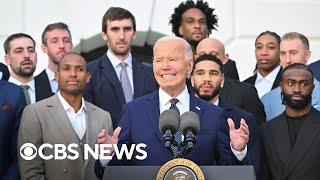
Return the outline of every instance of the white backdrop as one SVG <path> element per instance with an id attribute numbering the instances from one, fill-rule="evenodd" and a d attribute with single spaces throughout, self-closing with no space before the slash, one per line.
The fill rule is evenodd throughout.
<path id="1" fill-rule="evenodd" d="M 47 24 L 60 21 L 67 23 L 70 27 L 75 45 L 79 43 L 82 38 L 88 38 L 101 32 L 101 19 L 106 10 L 111 6 L 118 6 L 123 7 L 131 11 L 136 18 L 137 24 L 137 30 L 143 32 L 153 31 L 165 34 L 172 35 L 171 28 L 168 24 L 170 15 L 173 13 L 173 10 L 182 0 L 92 0 L 90 1 L 84 0 L 0 0 L 0 20 L 1 24 L 0 33 L 0 43 L 2 45 L 7 36 L 13 33 L 22 32 L 30 34 L 37 41 L 38 63 L 36 74 L 47 66 L 47 58 L 40 49 L 41 39 L 41 33 Z M 211 36 L 220 39 L 225 43 L 227 52 L 231 59 L 236 60 L 241 81 L 250 76 L 255 64 L 254 49 L 254 41 L 256 37 L 260 32 L 268 30 L 274 31 L 281 35 L 290 31 L 296 31 L 304 34 L 310 39 L 312 54 L 310 62 L 320 59 L 320 22 L 318 18 L 320 17 L 320 0 L 248 0 L 244 1 L 228 0 L 207 0 L 212 8 L 213 6 L 219 19 L 219 24 L 218 31 L 213 31 Z M 138 45 L 144 44 L 145 41 L 152 45 L 155 39 L 147 33 L 140 33 L 135 44 Z M 0 61 L 4 61 L 4 52 L 3 47 L 0 50 Z"/>

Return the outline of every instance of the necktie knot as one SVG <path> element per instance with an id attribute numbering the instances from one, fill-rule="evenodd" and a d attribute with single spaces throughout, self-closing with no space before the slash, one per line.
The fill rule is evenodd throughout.
<path id="1" fill-rule="evenodd" d="M 21 85 L 21 86 L 24 91 L 29 90 L 30 86 L 28 85 Z"/>
<path id="2" fill-rule="evenodd" d="M 174 98 L 173 98 L 170 100 L 171 106 L 176 106 L 176 104 L 180 101 L 178 99 Z"/>
<path id="3" fill-rule="evenodd" d="M 121 68 L 126 68 L 127 64 L 126 62 L 121 62 L 120 64 Z"/>

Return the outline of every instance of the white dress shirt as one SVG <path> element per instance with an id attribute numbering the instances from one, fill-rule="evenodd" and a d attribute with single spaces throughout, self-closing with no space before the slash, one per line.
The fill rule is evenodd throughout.
<path id="1" fill-rule="evenodd" d="M 75 112 L 75 111 L 70 105 L 63 97 L 60 92 L 59 90 L 57 94 L 57 95 L 71 123 L 73 128 L 77 134 L 80 140 L 83 136 L 85 134 L 86 128 L 86 108 L 84 103 L 84 99 L 82 97 L 81 108 L 77 111 L 79 112 Z"/>
<path id="2" fill-rule="evenodd" d="M 120 60 L 114 55 L 109 51 L 107 51 L 107 55 L 110 60 L 111 63 L 116 73 L 119 80 L 120 81 L 121 81 L 120 77 L 121 67 L 120 63 L 122 62 L 126 62 L 127 64 L 126 69 L 127 73 L 130 83 L 132 90 L 132 92 L 134 92 L 133 79 L 132 61 L 132 59 L 131 52 L 128 57 L 128 58 L 123 61 Z"/>
<path id="3" fill-rule="evenodd" d="M 48 77 L 49 82 L 50 84 L 51 90 L 54 94 L 55 93 L 58 91 L 58 84 L 56 80 L 55 81 L 55 76 L 54 72 L 53 72 L 48 68 L 45 69 L 45 70 Z"/>
<path id="4" fill-rule="evenodd" d="M 19 86 L 24 85 L 28 85 L 29 87 L 28 91 L 30 98 L 31 105 L 32 104 L 36 102 L 35 84 L 35 82 L 33 78 L 30 82 L 29 82 L 26 84 L 24 84 L 11 76 L 10 76 L 8 81 L 15 84 Z"/>
<path id="5" fill-rule="evenodd" d="M 257 77 L 255 82 L 255 86 L 258 93 L 259 98 L 261 99 L 262 96 L 269 92 L 272 88 L 274 82 L 278 73 L 280 70 L 280 66 L 278 66 L 271 72 L 266 76 L 264 78 L 259 72 L 258 70 L 257 75 Z"/>
<path id="6" fill-rule="evenodd" d="M 179 101 L 176 105 L 178 108 L 181 116 L 184 112 L 190 111 L 190 95 L 188 92 L 187 87 L 185 87 L 181 94 L 180 94 L 175 98 L 179 100 Z M 173 98 L 169 95 L 160 87 L 159 90 L 159 103 L 160 113 L 168 109 L 170 109 L 171 104 L 170 101 Z M 243 160 L 247 153 L 247 145 L 244 150 L 240 152 L 233 149 L 230 141 L 230 147 L 232 151 L 238 160 L 241 161 Z M 182 138 L 183 139 L 184 139 L 183 135 Z M 200 128 L 201 130 L 201 127 Z"/>

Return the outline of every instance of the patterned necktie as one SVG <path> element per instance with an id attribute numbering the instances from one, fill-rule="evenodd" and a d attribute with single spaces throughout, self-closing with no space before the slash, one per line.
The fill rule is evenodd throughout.
<path id="1" fill-rule="evenodd" d="M 132 89 L 131 86 L 126 69 L 127 63 L 125 62 L 121 62 L 120 65 L 121 66 L 120 77 L 122 87 L 126 102 L 126 103 L 132 101 L 133 97 Z"/>
<path id="2" fill-rule="evenodd" d="M 178 144 L 178 146 L 176 146 L 172 145 L 171 148 L 173 152 L 173 155 L 176 156 L 177 156 L 179 152 L 179 148 L 178 147 L 179 145 L 182 141 L 182 135 L 180 131 L 177 131 L 174 135 L 175 140 Z M 174 98 L 170 100 L 171 105 L 170 108 L 171 109 L 175 111 L 180 115 L 180 112 L 177 106 L 176 105 L 179 101 L 178 99 Z"/>
<path id="3" fill-rule="evenodd" d="M 23 90 L 24 95 L 26 100 L 27 105 L 30 105 L 31 103 L 30 96 L 28 90 L 30 88 L 29 85 L 21 85 L 21 86 Z"/>

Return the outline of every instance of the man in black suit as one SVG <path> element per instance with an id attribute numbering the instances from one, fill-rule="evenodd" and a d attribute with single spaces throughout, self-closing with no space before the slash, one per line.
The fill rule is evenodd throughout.
<path id="1" fill-rule="evenodd" d="M 189 43 L 192 48 L 193 54 L 196 55 L 196 48 L 199 42 L 210 35 L 212 30 L 216 30 L 218 24 L 218 20 L 217 15 L 213 14 L 214 9 L 209 7 L 208 3 L 201 0 L 197 0 L 196 3 L 192 0 L 187 0 L 184 2 L 180 3 L 178 7 L 176 7 L 172 15 L 169 23 L 172 25 L 172 31 L 176 36 L 185 39 Z M 235 61 L 227 59 L 223 62 L 225 75 L 231 78 L 239 80 L 239 77 L 235 62 Z"/>
<path id="2" fill-rule="evenodd" d="M 252 84 L 257 90 L 259 97 L 260 98 L 268 92 L 273 89 L 279 86 L 281 68 L 280 65 L 280 47 L 281 37 L 274 32 L 268 31 L 260 33 L 256 39 L 255 44 L 255 55 L 257 62 L 257 70 L 255 74 L 244 81 L 244 82 Z"/>
<path id="3" fill-rule="evenodd" d="M 131 43 L 135 38 L 136 26 L 134 17 L 128 10 L 118 7 L 111 7 L 105 14 L 102 20 L 102 38 L 107 42 L 108 48 L 107 53 L 88 64 L 89 71 L 92 73 L 92 77 L 87 87 L 84 95 L 85 99 L 89 101 L 103 109 L 108 111 L 111 115 L 113 123 L 113 127 L 117 127 L 123 104 L 124 104 L 134 99 L 152 92 L 157 88 L 157 84 L 154 78 L 151 68 L 142 64 L 131 56 Z"/>
<path id="4" fill-rule="evenodd" d="M 224 99 L 219 94 L 224 82 L 223 68 L 223 64 L 221 62 L 216 56 L 204 54 L 197 58 L 194 63 L 191 78 L 192 83 L 196 96 L 206 101 L 216 105 L 224 109 L 225 116 L 232 119 L 235 123 L 236 127 L 240 127 L 241 121 L 245 121 L 247 123 L 250 133 L 248 142 L 247 147 L 249 153 L 247 155 L 249 163 L 254 166 L 256 174 L 259 174 L 260 170 L 260 144 L 257 125 L 255 119 L 253 115 L 241 109 L 226 103 Z M 226 126 L 227 126 L 227 123 L 222 123 Z"/>
<path id="5" fill-rule="evenodd" d="M 70 31 L 67 25 L 61 22 L 57 22 L 59 23 L 55 23 L 47 25 L 42 34 L 42 51 L 48 55 L 48 67 L 35 77 L 36 93 L 36 102 L 46 98 L 50 97 L 58 91 L 58 84 L 55 79 L 54 74 L 58 68 L 58 64 L 61 58 L 67 53 L 71 51 L 73 45 Z"/>
<path id="6" fill-rule="evenodd" d="M 0 80 L 4 80 L 8 81 L 10 75 L 9 72 L 8 68 L 5 64 L 1 63 L 0 64 Z"/>
<path id="7" fill-rule="evenodd" d="M 285 111 L 280 115 L 266 123 L 262 128 L 263 154 L 264 154 L 263 169 L 263 179 L 270 180 L 278 180 L 282 179 L 291 180 L 299 180 L 301 179 L 316 180 L 320 179 L 320 153 L 319 155 L 320 147 L 320 112 L 312 107 L 311 102 L 311 95 L 314 88 L 314 77 L 312 72 L 305 64 L 296 63 L 288 66 L 283 70 L 281 75 L 280 86 L 285 107 Z"/>
<path id="8" fill-rule="evenodd" d="M 242 109 L 253 114 L 255 118 L 258 125 L 259 125 L 265 122 L 265 114 L 263 105 L 258 96 L 256 89 L 251 85 L 247 83 L 240 82 L 225 76 L 225 80 L 222 88 L 220 94 L 221 98 L 222 96 L 226 102 L 232 105 Z M 223 62 L 228 58 L 224 51 L 224 46 L 222 42 L 216 39 L 210 38 L 204 38 L 198 45 L 196 51 L 196 57 L 200 56 L 204 54 L 214 55 Z"/>
<path id="9" fill-rule="evenodd" d="M 316 79 L 320 81 L 320 60 L 319 60 L 315 62 L 314 62 L 309 65 L 310 68 L 313 72 Z"/>

